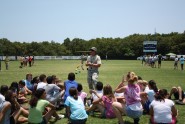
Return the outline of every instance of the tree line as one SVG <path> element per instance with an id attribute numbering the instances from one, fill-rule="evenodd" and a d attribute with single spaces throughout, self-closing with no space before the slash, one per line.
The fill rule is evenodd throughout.
<path id="1" fill-rule="evenodd" d="M 83 54 L 79 51 L 87 51 L 93 46 L 97 47 L 98 51 L 98 54 L 102 57 L 100 58 L 105 59 L 106 54 L 107 55 L 109 59 L 134 59 L 137 57 L 135 56 L 140 56 L 144 54 L 152 54 L 154 53 L 143 53 L 143 41 L 157 41 L 157 53 L 154 54 L 161 54 L 164 55 L 170 52 L 172 52 L 180 55 L 184 55 L 185 53 L 185 32 L 183 33 L 172 32 L 168 34 L 158 34 L 160 33 L 152 34 L 135 34 L 128 36 L 124 38 L 103 38 L 105 37 L 87 40 L 86 40 L 78 38 L 75 38 L 71 40 L 67 38 L 61 43 L 60 43 L 53 41 L 49 42 L 49 41 L 38 42 L 34 41 L 30 43 L 28 42 L 23 42 L 15 41 L 13 42 L 5 38 L 0 39 L 0 55 L 17 56 L 31 55 L 40 56 L 66 56 L 64 55 L 70 56 L 79 55 Z"/>

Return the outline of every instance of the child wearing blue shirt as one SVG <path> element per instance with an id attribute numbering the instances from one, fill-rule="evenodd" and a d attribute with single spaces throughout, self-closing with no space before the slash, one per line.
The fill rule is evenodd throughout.
<path id="1" fill-rule="evenodd" d="M 79 95 L 78 97 L 78 92 L 76 88 L 75 87 L 71 87 L 69 90 L 69 92 L 70 96 L 68 96 L 65 102 L 66 107 L 67 111 L 67 114 L 69 118 L 70 116 L 70 120 L 71 124 L 85 124 L 87 120 L 88 116 L 86 113 L 84 104 L 81 98 L 80 97 Z"/>

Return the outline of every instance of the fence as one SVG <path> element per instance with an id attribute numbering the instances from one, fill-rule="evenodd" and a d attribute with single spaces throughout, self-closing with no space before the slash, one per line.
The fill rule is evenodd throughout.
<path id="1" fill-rule="evenodd" d="M 81 56 L 34 56 L 34 59 L 37 60 L 60 60 L 58 59 L 63 60 L 76 60 L 81 59 Z M 9 60 L 19 60 L 20 56 L 8 56 Z M 0 56 L 0 60 L 5 60 L 6 56 Z"/>

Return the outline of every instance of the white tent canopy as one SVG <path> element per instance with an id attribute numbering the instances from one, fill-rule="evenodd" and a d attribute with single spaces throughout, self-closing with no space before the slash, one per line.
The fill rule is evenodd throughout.
<path id="1" fill-rule="evenodd" d="M 169 53 L 165 55 L 169 56 L 176 56 L 176 54 L 172 53 Z"/>

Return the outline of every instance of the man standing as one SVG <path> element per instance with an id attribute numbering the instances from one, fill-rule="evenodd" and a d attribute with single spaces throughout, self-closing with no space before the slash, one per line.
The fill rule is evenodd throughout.
<path id="1" fill-rule="evenodd" d="M 7 55 L 5 59 L 6 70 L 10 69 L 9 68 L 9 59 Z"/>
<path id="2" fill-rule="evenodd" d="M 30 68 L 32 64 L 32 57 L 30 55 L 28 59 L 29 65 Z"/>
<path id="3" fill-rule="evenodd" d="M 89 86 L 89 89 L 95 89 L 95 87 L 97 80 L 99 72 L 98 69 L 101 65 L 101 60 L 100 56 L 97 55 L 97 49 L 96 47 L 92 47 L 90 50 L 90 55 L 87 57 L 86 66 L 88 66 L 87 70 L 88 69 L 87 81 Z"/>
<path id="4" fill-rule="evenodd" d="M 158 56 L 158 68 L 162 68 L 161 67 L 162 55 L 160 53 Z"/>
<path id="5" fill-rule="evenodd" d="M 177 56 L 176 55 L 174 62 L 174 69 L 178 69 L 178 60 L 179 60 Z"/>

